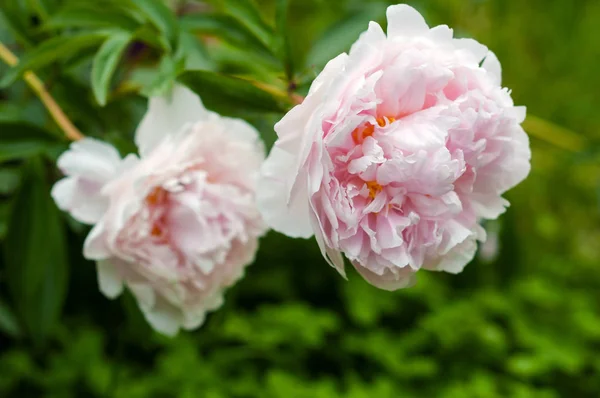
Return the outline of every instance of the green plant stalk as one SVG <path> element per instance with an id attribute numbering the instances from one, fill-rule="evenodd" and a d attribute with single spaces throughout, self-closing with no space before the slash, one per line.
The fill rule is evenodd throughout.
<path id="1" fill-rule="evenodd" d="M 67 138 L 74 141 L 83 138 L 84 136 L 75 126 L 66 115 L 51 95 L 46 89 L 44 84 L 31 70 L 24 73 L 23 78 L 27 84 L 41 101 L 48 111 L 54 120 L 64 133 Z M 8 65 L 12 67 L 18 64 L 19 60 L 1 41 L 0 44 L 0 58 Z"/>

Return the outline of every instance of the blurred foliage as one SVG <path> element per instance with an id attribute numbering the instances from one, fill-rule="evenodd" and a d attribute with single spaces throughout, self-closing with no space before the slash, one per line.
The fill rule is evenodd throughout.
<path id="1" fill-rule="evenodd" d="M 274 140 L 273 124 L 297 94 L 303 94 L 326 61 L 349 47 L 371 19 L 384 23 L 387 2 L 356 0 L 279 0 L 254 2 L 247 0 L 174 1 L 146 0 L 0 0 L 0 40 L 21 56 L 21 68 L 0 67 L 0 203 L 0 396 L 30 397 L 346 397 L 539 398 L 600 396 L 600 176 L 600 76 L 594 68 L 600 56 L 600 3 L 596 0 L 424 0 L 409 2 L 423 12 L 430 25 L 449 24 L 459 36 L 471 36 L 488 45 L 503 62 L 504 84 L 512 89 L 516 104 L 525 104 L 536 117 L 531 177 L 507 195 L 513 205 L 499 221 L 487 226 L 493 236 L 478 258 L 459 276 L 422 272 L 415 288 L 390 293 L 372 288 L 353 272 L 346 283 L 322 259 L 315 242 L 289 239 L 274 233 L 267 235 L 245 279 L 227 293 L 224 308 L 209 316 L 204 327 L 169 340 L 150 331 L 130 295 L 110 302 L 97 291 L 94 264 L 83 259 L 80 251 L 88 228 L 57 212 L 48 199 L 49 184 L 60 176 L 52 165 L 66 143 L 38 100 L 18 77 L 27 69 L 35 69 L 66 113 L 85 134 L 105 138 L 125 153 L 133 151 L 131 137 L 145 107 L 145 96 L 164 92 L 179 78 L 202 92 L 206 104 L 223 112 L 242 115 L 258 127 L 269 146 Z M 560 125 L 586 147 L 571 153 L 561 147 Z"/>

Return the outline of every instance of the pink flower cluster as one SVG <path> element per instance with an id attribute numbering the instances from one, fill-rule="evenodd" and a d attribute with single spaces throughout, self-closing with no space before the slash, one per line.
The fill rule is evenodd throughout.
<path id="1" fill-rule="evenodd" d="M 405 5 L 389 6 L 387 35 L 373 21 L 349 51 L 331 60 L 313 83 L 308 96 L 274 127 L 279 137 L 266 160 L 258 132 L 243 120 L 226 118 L 206 110 L 197 96 L 178 86 L 170 98 L 153 98 L 135 136 L 140 156 L 130 155 L 123 160 L 112 146 L 90 138 L 74 143 L 57 163 L 67 177 L 57 183 L 52 191 L 58 206 L 80 221 L 94 226 L 85 243 L 84 256 L 97 262 L 100 289 L 107 297 L 117 297 L 125 286 L 131 290 L 150 324 L 158 331 L 172 336 L 179 328 L 194 329 L 202 323 L 206 312 L 219 307 L 224 290 L 242 276 L 246 265 L 252 262 L 261 237 L 268 226 L 289 236 L 307 238 L 314 235 L 326 260 L 344 275 L 344 254 L 367 281 L 381 289 L 392 290 L 409 286 L 420 269 L 459 273 L 475 254 L 478 243 L 487 239 L 480 221 L 497 218 L 509 204 L 501 195 L 524 179 L 530 171 L 529 139 L 519 124 L 525 119 L 525 108 L 514 106 L 509 91 L 501 86 L 501 67 L 495 55 L 475 40 L 453 38 L 453 31 L 445 25 L 429 28 L 417 10 Z"/>

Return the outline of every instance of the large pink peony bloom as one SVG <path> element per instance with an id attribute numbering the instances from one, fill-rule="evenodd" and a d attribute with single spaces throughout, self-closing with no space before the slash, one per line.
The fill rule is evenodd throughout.
<path id="1" fill-rule="evenodd" d="M 259 207 L 265 219 L 274 229 L 293 237 L 309 237 L 314 234 L 326 259 L 343 274 L 343 252 L 365 279 L 375 286 L 390 290 L 409 286 L 420 268 L 458 273 L 473 257 L 479 241 L 485 240 L 485 233 L 478 223 L 482 219 L 496 219 L 509 203 L 501 195 L 526 177 L 530 169 L 530 152 L 528 138 L 520 125 L 525 116 L 525 108 L 513 106 L 509 91 L 500 86 L 501 69 L 497 58 L 484 46 L 471 39 L 454 39 L 452 30 L 446 26 L 428 27 L 420 14 L 408 5 L 396 5 L 387 9 L 388 31 L 387 37 L 378 24 L 372 22 L 348 53 L 331 60 L 314 82 L 304 102 L 290 111 L 275 127 L 279 137 L 263 167 L 259 188 Z"/>
<path id="2" fill-rule="evenodd" d="M 52 192 L 57 204 L 81 221 L 95 224 L 85 243 L 84 256 L 97 261 L 100 290 L 110 298 L 118 296 L 125 284 L 134 294 L 146 318 L 155 329 L 171 336 L 181 327 L 189 329 L 198 327 L 203 321 L 205 313 L 220 306 L 224 289 L 243 276 L 245 266 L 252 262 L 258 245 L 258 238 L 267 230 L 256 207 L 255 190 L 260 165 L 264 158 L 264 149 L 255 129 L 241 120 L 226 118 L 205 110 L 198 97 L 186 89 L 178 87 L 170 100 L 159 98 L 151 98 L 148 112 L 135 133 L 141 157 L 131 155 L 122 160 L 110 145 L 87 138 L 72 145 L 71 149 L 61 156 L 59 164 L 67 177 L 56 184 Z"/>

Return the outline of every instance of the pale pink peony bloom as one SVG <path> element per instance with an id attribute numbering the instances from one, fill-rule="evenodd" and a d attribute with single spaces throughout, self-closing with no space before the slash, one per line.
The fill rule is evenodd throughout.
<path id="1" fill-rule="evenodd" d="M 528 138 L 520 125 L 525 116 L 525 108 L 514 106 L 508 90 L 500 86 L 501 69 L 497 58 L 486 47 L 471 39 L 454 39 L 452 30 L 446 26 L 428 27 L 420 14 L 408 5 L 395 5 L 387 9 L 388 35 L 373 21 L 347 54 L 342 54 L 330 61 L 313 83 L 305 101 L 293 109 L 275 126 L 278 139 L 262 168 L 258 200 L 261 213 L 271 227 L 291 237 L 309 237 L 315 235 L 324 257 L 344 275 L 343 252 L 362 276 L 377 287 L 392 290 L 413 284 L 414 275 L 420 268 L 458 273 L 474 256 L 478 241 L 485 241 L 485 232 L 478 223 L 482 219 L 495 219 L 509 203 L 500 196 L 526 177 L 530 169 L 530 152 Z"/>
<path id="2" fill-rule="evenodd" d="M 119 296 L 125 284 L 135 296 L 147 320 L 157 331 L 169 335 L 176 334 L 179 328 L 192 329 L 201 325 L 207 312 L 221 306 L 223 292 L 243 275 L 245 267 L 253 261 L 260 236 L 267 232 L 257 208 L 255 194 L 260 165 L 264 159 L 264 148 L 255 129 L 244 121 L 220 116 L 205 109 L 197 96 L 182 87 L 177 87 L 171 98 L 151 98 L 148 111 L 135 134 L 140 156 L 130 155 L 121 161 L 112 146 L 88 138 L 73 144 L 70 150 L 60 156 L 59 165 L 68 176 L 56 184 L 53 194 L 58 205 L 81 221 L 96 224 L 85 241 L 84 254 L 86 258 L 96 260 L 100 290 L 109 298 Z M 93 212 L 85 213 L 86 206 L 93 207 Z"/>

